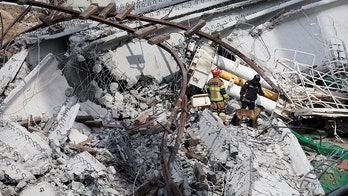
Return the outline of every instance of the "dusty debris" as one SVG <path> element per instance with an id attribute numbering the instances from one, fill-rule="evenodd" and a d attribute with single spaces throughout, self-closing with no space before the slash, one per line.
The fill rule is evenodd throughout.
<path id="1" fill-rule="evenodd" d="M 256 66 L 257 58 L 251 60 L 237 51 L 233 53 L 220 46 L 225 40 L 228 29 L 253 20 L 263 11 L 270 14 L 273 2 L 267 1 L 244 2 L 182 1 L 164 1 L 158 2 L 158 8 L 164 9 L 151 12 L 157 1 L 147 1 L 131 4 L 108 4 L 102 9 L 97 4 L 71 9 L 68 17 L 61 12 L 51 11 L 40 18 L 45 25 L 52 25 L 18 36 L 6 51 L 1 73 L 0 165 L 0 195 L 244 195 L 289 195 L 325 195 L 324 190 L 299 142 L 284 121 L 301 102 L 288 106 L 276 90 L 286 83 L 273 84 L 264 70 Z M 261 97 L 258 101 L 267 107 L 255 121 L 255 127 L 248 127 L 242 117 L 239 125 L 224 125 L 210 110 L 204 87 L 212 66 L 220 66 L 229 72 L 234 71 L 249 72 L 262 71 L 265 77 L 264 88 L 278 87 L 269 91 L 268 97 Z M 227 102 L 230 112 L 227 120 L 232 121 L 232 111 L 240 107 L 237 99 L 239 86 L 246 80 L 229 74 L 226 85 L 232 98 Z M 283 10 L 265 23 L 248 30 L 256 38 L 261 38 L 278 23 Z M 250 13 L 244 13 L 237 18 L 211 19 L 209 15 L 240 10 L 241 6 L 250 6 Z M 324 97 L 316 92 L 310 92 L 310 99 L 295 88 L 285 88 L 288 96 L 302 95 L 309 102 L 313 99 L 322 104 L 330 104 L 319 99 Z M 287 79 L 302 80 L 305 73 L 296 73 L 292 78 L 273 71 L 290 86 L 295 86 Z M 163 27 L 168 18 L 175 18 L 180 30 Z M 319 113 L 324 112 L 316 107 L 311 110 L 296 110 L 297 114 Z M 190 14 L 194 6 L 207 20 L 201 20 Z M 184 28 L 179 25 L 179 21 L 188 21 L 187 17 L 194 17 L 191 25 Z M 14 26 L 36 24 L 36 20 L 30 22 L 29 17 Z M 344 102 L 342 95 L 337 93 L 328 99 Z M 164 24 L 151 25 L 147 16 L 151 16 Z M 346 111 L 340 107 L 334 109 L 336 115 L 345 115 Z M 314 86 L 313 81 L 307 81 L 299 86 Z M 346 168 L 346 161 L 339 161 L 339 168 Z M 277 0 L 276 5 L 283 9 L 283 2 Z M 69 19 L 64 22 L 53 24 L 60 19 Z M 293 1 L 287 1 L 289 5 L 296 7 Z M 55 1 L 53 7 L 64 3 Z M 323 87 L 315 88 L 324 94 Z M 335 129 L 342 130 L 341 122 Z M 282 67 L 286 61 L 277 61 Z M 99 17 L 97 22 L 89 19 Z M 266 5 L 262 9 L 258 5 Z M 141 15 L 133 15 L 142 11 Z M 332 61 L 338 57 L 332 56 Z"/>

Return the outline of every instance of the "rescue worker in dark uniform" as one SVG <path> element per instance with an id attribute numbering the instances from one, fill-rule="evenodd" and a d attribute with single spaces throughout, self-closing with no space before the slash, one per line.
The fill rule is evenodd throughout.
<path id="1" fill-rule="evenodd" d="M 213 78 L 210 79 L 207 84 L 207 90 L 211 103 L 211 107 L 213 114 L 219 116 L 223 122 L 225 125 L 226 123 L 225 102 L 228 98 L 228 94 L 226 92 L 225 86 L 223 81 L 219 78 L 219 72 L 218 68 L 214 68 L 212 71 Z"/>
<path id="2" fill-rule="evenodd" d="M 257 98 L 257 96 L 258 94 L 263 96 L 264 95 L 264 91 L 263 93 L 260 82 L 260 76 L 257 74 L 256 74 L 253 79 L 246 82 L 242 87 L 240 93 L 240 100 L 242 105 L 242 109 L 246 109 L 248 107 L 249 110 L 254 110 L 255 108 L 255 101 Z"/>

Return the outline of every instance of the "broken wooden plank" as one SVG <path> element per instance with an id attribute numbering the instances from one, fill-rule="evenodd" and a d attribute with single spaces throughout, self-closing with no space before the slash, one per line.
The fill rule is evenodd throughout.
<path id="1" fill-rule="evenodd" d="M 134 4 L 129 4 L 124 10 L 116 15 L 115 18 L 120 21 L 124 20 L 127 16 L 127 15 L 131 13 L 131 10 L 132 12 L 134 8 Z"/>
<path id="2" fill-rule="evenodd" d="M 181 196 L 183 195 L 178 187 L 172 179 L 169 179 L 169 185 L 168 185 L 170 189 L 172 194 L 175 196 Z"/>
<path id="3" fill-rule="evenodd" d="M 45 15 L 41 15 L 40 17 L 39 15 L 39 20 L 40 18 L 41 22 L 43 22 L 44 25 L 47 26 L 54 24 L 53 23 L 52 19 Z"/>
<path id="4" fill-rule="evenodd" d="M 73 19 L 73 16 L 70 14 L 65 13 L 63 16 L 63 20 L 65 21 L 69 21 Z"/>
<path id="5" fill-rule="evenodd" d="M 154 126 L 154 120 L 150 120 L 152 121 L 149 121 L 143 124 L 130 128 L 126 128 L 129 134 L 135 134 L 138 130 L 147 129 L 145 128 L 150 127 Z"/>
<path id="6" fill-rule="evenodd" d="M 90 127 L 103 127 L 103 122 L 102 121 L 89 120 L 87 121 L 86 121 L 83 123 Z"/>
<path id="7" fill-rule="evenodd" d="M 32 115 L 29 115 L 27 120 L 27 124 L 26 127 L 30 126 L 32 122 Z"/>
<path id="8" fill-rule="evenodd" d="M 187 157 L 192 158 L 193 158 L 202 162 L 205 164 L 209 163 L 208 162 L 208 160 L 204 157 L 200 155 L 198 155 L 194 153 L 189 151 L 186 147 L 182 146 L 181 148 L 180 146 L 180 150 L 184 152 Z"/>
<path id="9" fill-rule="evenodd" d="M 100 133 L 104 131 L 100 128 L 98 127 L 97 127 L 91 127 L 91 129 L 93 132 L 97 132 Z"/>
<path id="10" fill-rule="evenodd" d="M 51 117 L 45 124 L 42 130 L 45 132 L 48 132 L 49 130 L 52 126 L 55 121 L 54 117 Z"/>
<path id="11" fill-rule="evenodd" d="M 86 11 L 80 13 L 79 16 L 80 19 L 85 19 L 89 18 L 89 17 L 97 12 L 98 12 L 98 6 L 94 4 L 91 4 L 86 10 Z"/>
<path id="12" fill-rule="evenodd" d="M 148 26 L 140 29 L 134 32 L 134 36 L 137 38 L 141 39 L 147 36 L 156 32 L 157 31 L 157 27 L 154 25 L 150 25 L 152 26 Z"/>
<path id="13" fill-rule="evenodd" d="M 31 114 L 30 116 L 29 114 L 28 119 L 22 120 L 17 122 L 22 126 L 25 127 L 27 127 L 33 124 L 33 123 L 37 124 L 41 122 L 42 118 L 41 120 L 41 117 L 37 116 L 33 118 Z"/>
<path id="14" fill-rule="evenodd" d="M 119 124 L 103 124 L 103 127 L 112 128 L 118 128 L 122 129 L 125 127 L 123 125 Z"/>
<path id="15" fill-rule="evenodd" d="M 77 144 L 83 146 L 86 145 L 88 143 L 90 143 L 93 139 L 93 137 L 89 137 L 88 139 L 82 142 L 81 142 Z"/>
<path id="16" fill-rule="evenodd" d="M 190 37 L 197 32 L 204 26 L 205 26 L 206 23 L 205 20 L 200 19 L 196 25 L 189 29 L 184 33 L 186 36 Z"/>
<path id="17" fill-rule="evenodd" d="M 109 3 L 99 14 L 98 16 L 104 18 L 105 18 L 113 11 L 115 11 L 116 5 L 115 3 Z"/>
<path id="18" fill-rule="evenodd" d="M 134 125 L 138 125 L 142 124 L 146 122 L 148 117 L 146 113 L 142 113 L 137 117 L 136 118 L 134 121 Z"/>
<path id="19" fill-rule="evenodd" d="M 167 34 L 158 35 L 153 37 L 148 40 L 148 44 L 153 45 L 160 43 L 169 39 L 170 39 L 170 34 L 167 33 Z"/>
<path id="20" fill-rule="evenodd" d="M 112 109 L 114 110 L 111 110 L 111 113 L 112 119 L 117 120 L 131 119 L 131 117 L 130 116 L 124 117 L 122 113 L 120 113 L 116 110 Z"/>
<path id="21" fill-rule="evenodd" d="M 32 132 L 30 133 L 34 132 L 38 132 L 41 130 L 37 128 L 32 126 L 28 126 L 28 128 L 27 128 L 29 132 Z"/>
<path id="22" fill-rule="evenodd" d="M 217 34 L 213 34 L 213 36 L 220 40 L 221 40 L 221 33 L 219 32 L 215 33 Z M 213 41 L 212 41 L 210 45 L 213 47 L 216 47 L 217 45 L 217 43 Z"/>
<path id="23" fill-rule="evenodd" d="M 94 117 L 90 115 L 78 115 L 77 117 L 76 115 L 75 121 L 77 122 L 81 122 L 82 123 L 86 121 L 93 121 L 94 119 Z"/>
<path id="24" fill-rule="evenodd" d="M 72 150 L 77 150 L 81 152 L 86 151 L 93 155 L 94 155 L 98 152 L 94 149 L 86 146 L 82 146 L 78 144 L 69 144 L 69 148 L 74 149 Z"/>

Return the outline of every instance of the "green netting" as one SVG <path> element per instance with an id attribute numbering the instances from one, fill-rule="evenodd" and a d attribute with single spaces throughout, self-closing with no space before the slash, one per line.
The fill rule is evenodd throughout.
<path id="1" fill-rule="evenodd" d="M 348 172 L 345 170 L 340 169 L 334 166 L 328 168 L 325 173 L 324 173 L 320 176 L 319 181 L 321 184 L 326 194 L 344 185 L 348 184 Z M 314 161 L 316 162 L 311 162 L 311 163 L 313 166 L 314 167 L 322 163 L 320 162 Z"/>
<path id="2" fill-rule="evenodd" d="M 333 144 L 329 142 L 316 142 L 303 136 L 299 134 L 295 131 L 290 129 L 292 133 L 296 136 L 300 144 L 304 146 L 308 147 L 318 152 L 318 153 L 328 157 L 335 156 L 335 158 L 339 159 L 340 160 L 348 160 L 348 150 L 341 147 Z M 335 164 L 334 166 L 327 169 L 325 173 L 320 176 L 319 180 L 325 192 L 328 193 L 335 189 L 347 184 L 348 184 L 348 171 L 337 168 Z M 320 162 L 312 162 L 313 167 L 314 167 L 320 164 Z"/>
<path id="3" fill-rule="evenodd" d="M 328 156 L 335 154 L 338 156 L 343 157 L 340 159 L 344 160 L 348 160 L 348 150 L 329 142 L 316 142 L 305 137 L 299 134 L 295 131 L 291 129 L 290 129 L 292 133 L 296 136 L 300 144 L 308 147 L 312 149 L 317 151 L 318 153 L 323 155 Z"/>

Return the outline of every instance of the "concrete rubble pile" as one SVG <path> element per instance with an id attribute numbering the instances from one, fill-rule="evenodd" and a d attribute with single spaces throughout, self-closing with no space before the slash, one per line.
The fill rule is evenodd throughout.
<path id="1" fill-rule="evenodd" d="M 25 60 L 29 52 L 23 46 L 9 63 L 21 66 L 14 79 L 8 80 L 2 105 L 1 136 L 1 162 L 0 189 L 2 195 L 145 195 L 163 195 L 166 191 L 163 182 L 160 148 L 162 137 L 161 125 L 166 121 L 177 93 L 180 80 L 163 78 L 160 82 L 151 76 L 141 75 L 135 83 L 129 85 L 116 74 L 100 71 L 98 77 L 110 77 L 109 89 L 98 86 L 98 81 L 91 79 L 89 83 L 94 84 L 93 90 L 81 85 L 77 90 L 68 85 L 79 80 L 71 80 L 71 75 L 64 76 L 64 72 L 69 66 L 63 67 L 63 72 L 59 68 L 62 62 L 55 56 L 49 53 L 36 67 Z M 190 108 L 183 141 L 170 168 L 173 180 L 180 189 L 183 195 L 266 194 L 270 191 L 281 194 L 305 194 L 310 190 L 299 187 L 304 173 L 299 169 L 291 166 L 296 158 L 291 155 L 289 146 L 294 145 L 285 138 L 291 136 L 284 130 L 269 127 L 282 122 L 276 119 L 268 118 L 269 114 L 263 112 L 259 120 L 259 128 L 255 129 L 243 125 L 226 127 L 206 108 Z M 169 135 L 168 148 L 173 150 L 174 146 L 176 127 L 180 125 L 176 121 L 171 128 L 173 132 Z M 72 53 L 68 57 L 67 64 L 76 66 L 80 60 Z M 239 107 L 237 100 L 231 100 L 230 105 L 235 108 Z M 74 49 L 83 56 L 87 56 L 82 50 Z M 71 39 L 74 44 L 77 39 Z"/>
<path id="2" fill-rule="evenodd" d="M 1 105 L 0 136 L 0 195 L 6 196 L 15 195 L 146 195 L 168 195 L 168 189 L 165 185 L 161 149 L 164 131 L 169 132 L 166 154 L 170 157 L 169 165 L 170 177 L 181 192 L 176 195 L 270 195 L 325 195 L 317 179 L 309 180 L 303 178 L 312 168 L 296 137 L 292 134 L 280 118 L 271 117 L 270 113 L 262 111 L 258 120 L 258 128 L 252 128 L 243 123 L 239 126 L 225 125 L 206 107 L 193 107 L 188 100 L 188 110 L 180 108 L 178 114 L 168 131 L 162 127 L 167 121 L 179 96 L 182 79 L 179 71 L 169 55 L 160 50 L 155 46 L 145 46 L 143 41 L 136 39 L 125 40 L 126 33 L 113 28 L 88 21 L 73 20 L 60 25 L 65 30 L 50 34 L 48 28 L 16 37 L 13 57 L 1 67 L 0 74 Z M 179 119 L 184 113 L 188 115 L 184 127 L 183 138 L 176 152 L 176 140 L 178 127 L 183 126 Z M 232 111 L 240 107 L 238 100 L 233 99 L 228 102 L 230 110 L 228 120 L 232 118 Z M 178 52 L 184 57 L 184 48 L 178 48 Z M 188 65 L 187 59 L 181 59 Z"/>

